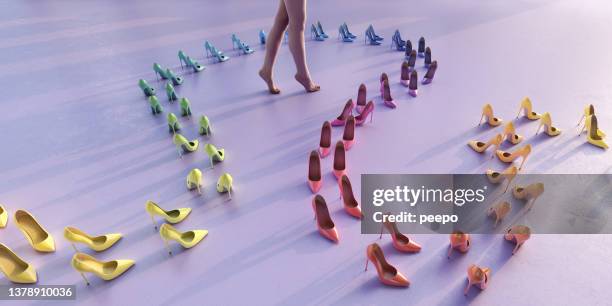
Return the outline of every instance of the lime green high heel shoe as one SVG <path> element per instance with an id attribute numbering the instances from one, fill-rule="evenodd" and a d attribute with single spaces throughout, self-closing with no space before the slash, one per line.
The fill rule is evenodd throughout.
<path id="1" fill-rule="evenodd" d="M 0 204 L 0 228 L 5 228 L 8 221 L 8 213 L 4 207 L 4 206 Z"/>
<path id="2" fill-rule="evenodd" d="M 191 248 L 198 244 L 204 238 L 208 235 L 208 230 L 192 230 L 184 232 L 179 231 L 170 224 L 162 224 L 159 232 L 162 239 L 169 254 L 172 255 L 172 252 L 169 246 L 168 240 L 173 240 L 177 242 L 185 248 Z"/>
<path id="3" fill-rule="evenodd" d="M 178 131 L 181 130 L 181 127 L 175 114 L 174 113 L 170 113 L 167 115 L 167 119 L 169 130 L 169 132 L 174 134 Z"/>
<path id="4" fill-rule="evenodd" d="M 154 88 L 150 87 L 150 85 L 144 79 L 140 79 L 139 82 L 139 86 L 143 92 L 146 97 L 147 95 L 147 97 L 156 95 L 155 90 Z"/>
<path id="5" fill-rule="evenodd" d="M 123 274 L 135 264 L 135 261 L 127 259 L 121 260 L 114 260 L 106 262 L 103 262 L 85 253 L 76 253 L 72 258 L 71 265 L 76 271 L 80 273 L 89 287 L 90 283 L 83 273 L 88 272 L 94 274 L 102 279 L 107 281 L 112 280 Z"/>
<path id="6" fill-rule="evenodd" d="M 190 118 L 192 114 L 190 106 L 190 103 L 188 99 L 183 97 L 180 101 L 181 114 L 184 118 L 186 116 Z"/>
<path id="7" fill-rule="evenodd" d="M 220 193 L 228 192 L 229 198 L 231 201 L 231 192 L 233 189 L 233 180 L 232 176 L 228 173 L 223 173 L 218 180 L 217 185 L 217 191 Z"/>
<path id="8" fill-rule="evenodd" d="M 174 224 L 178 223 L 182 221 L 190 214 L 192 208 L 181 208 L 167 211 L 161 208 L 159 205 L 152 201 L 148 200 L 145 205 L 145 210 L 150 216 L 155 229 L 157 229 L 157 224 L 154 217 L 155 215 L 160 216 L 166 221 L 170 223 Z"/>
<path id="9" fill-rule="evenodd" d="M 217 149 L 214 145 L 210 144 L 206 144 L 204 149 L 206 153 L 209 157 L 211 168 L 214 168 L 214 162 L 220 162 L 224 161 L 225 156 L 224 151 L 224 149 Z"/>
<path id="10" fill-rule="evenodd" d="M 200 169 L 195 168 L 191 170 L 187 176 L 186 180 L 186 184 L 189 191 L 190 190 L 197 189 L 197 190 L 200 195 L 202 194 L 201 187 L 203 184 L 202 177 L 202 173 Z"/>
<path id="11" fill-rule="evenodd" d="M 37 274 L 35 268 L 30 264 L 25 261 L 4 244 L 0 243 L 0 269 L 5 275 L 7 279 L 14 283 L 37 283 Z"/>
<path id="12" fill-rule="evenodd" d="M 200 142 L 196 139 L 192 141 L 188 141 L 185 137 L 178 133 L 176 133 L 175 132 L 173 141 L 176 146 L 179 153 L 179 155 L 182 159 L 182 154 L 185 153 L 195 152 L 198 148 Z"/>
<path id="13" fill-rule="evenodd" d="M 212 135 L 211 123 L 210 122 L 207 116 L 203 115 L 200 117 L 199 126 L 199 134 L 202 135 Z"/>
<path id="14" fill-rule="evenodd" d="M 111 247 L 118 241 L 123 237 L 120 233 L 115 233 L 97 236 L 93 237 L 78 229 L 78 228 L 68 226 L 64 228 L 64 237 L 69 241 L 76 252 L 79 252 L 74 243 L 82 243 L 86 245 L 90 248 L 97 252 L 103 251 Z"/>
<path id="15" fill-rule="evenodd" d="M 173 87 L 171 82 L 167 82 L 169 83 L 166 83 L 166 87 L 165 87 L 168 100 L 171 102 L 177 100 L 178 98 Z"/>
<path id="16" fill-rule="evenodd" d="M 159 114 L 163 112 L 163 109 L 158 100 L 156 96 L 150 96 L 149 99 L 149 101 L 151 109 L 153 115 Z"/>
<path id="17" fill-rule="evenodd" d="M 41 252 L 55 252 L 55 245 L 53 237 L 48 233 L 30 213 L 24 210 L 17 210 L 15 213 L 15 221 L 18 227 L 22 232 L 27 239 L 30 244 L 36 251 Z"/>

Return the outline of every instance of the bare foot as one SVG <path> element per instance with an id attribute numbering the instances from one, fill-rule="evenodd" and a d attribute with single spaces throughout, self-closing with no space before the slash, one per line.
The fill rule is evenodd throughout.
<path id="1" fill-rule="evenodd" d="M 320 90 L 320 86 L 313 83 L 310 79 L 310 78 L 298 75 L 297 73 L 295 76 L 295 78 L 299 83 L 303 85 L 307 92 L 315 92 Z"/>
<path id="2" fill-rule="evenodd" d="M 263 69 L 262 68 L 259 72 L 259 76 L 265 81 L 268 87 L 269 92 L 272 94 L 279 94 L 280 92 L 280 90 L 274 86 L 274 84 L 272 78 L 271 73 L 265 73 Z"/>

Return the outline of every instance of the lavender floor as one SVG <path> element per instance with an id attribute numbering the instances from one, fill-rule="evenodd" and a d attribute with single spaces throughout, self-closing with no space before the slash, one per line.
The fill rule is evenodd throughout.
<path id="1" fill-rule="evenodd" d="M 293 79 L 294 66 L 286 44 L 281 48 L 275 74 L 283 94 L 270 97 L 256 75 L 265 54 L 256 41 L 259 28 L 269 29 L 277 5 L 276 1 L 150 1 L 5 1 L 0 4 L 0 51 L 1 117 L 0 200 L 11 213 L 8 228 L 0 230 L 0 240 L 38 268 L 39 284 L 77 284 L 77 304 L 87 305 L 295 305 L 300 304 L 427 305 L 602 305 L 610 303 L 612 235 L 536 235 L 514 256 L 510 255 L 513 245 L 496 236 L 475 236 L 470 253 L 446 260 L 447 235 L 413 235 L 424 247 L 419 255 L 402 255 L 392 249 L 388 235 L 381 242 L 376 235 L 360 235 L 360 223 L 343 213 L 331 172 L 331 158 L 323 159 L 324 185 L 322 190 L 341 235 L 340 245 L 330 244 L 315 231 L 305 179 L 308 152 L 317 147 L 321 122 L 337 115 L 347 98 L 355 97 L 358 84 L 364 82 L 377 105 L 374 122 L 357 130 L 357 145 L 347 154 L 350 176 L 357 191 L 360 173 L 483 173 L 487 158 L 471 152 L 465 143 L 471 139 L 488 139 L 495 131 L 476 127 L 482 105 L 490 101 L 499 117 L 512 120 L 524 95 L 531 97 L 537 112 L 550 111 L 555 125 L 564 130 L 560 137 L 533 136 L 538 124 L 518 121 L 517 128 L 535 148 L 524 169 L 528 173 L 612 173 L 612 155 L 585 143 L 584 137 L 577 137 L 574 127 L 585 104 L 594 103 L 602 130 L 612 130 L 612 42 L 612 5 L 606 1 L 472 1 L 309 1 L 309 23 L 320 19 L 332 37 L 324 42 L 308 41 L 306 46 L 312 74 L 323 90 L 307 95 Z M 228 159 L 211 170 L 202 151 L 179 160 L 166 127 L 165 114 L 179 109 L 162 98 L 164 115 L 153 117 L 136 81 L 144 77 L 162 93 L 162 82 L 157 82 L 150 66 L 155 61 L 183 74 L 186 82 L 177 88 L 178 95 L 190 98 L 194 114 L 206 113 L 213 123 L 214 135 L 209 141 L 226 149 Z M 61 232 L 69 224 L 90 233 L 122 232 L 125 236 L 116 246 L 96 256 L 103 260 L 132 258 L 137 265 L 115 281 L 105 282 L 92 276 L 89 288 L 68 264 L 73 252 Z M 440 65 L 434 84 L 420 88 L 418 99 L 410 98 L 397 82 L 402 55 L 389 50 L 388 41 L 396 27 L 413 42 L 424 35 Z M 182 230 L 206 228 L 210 235 L 197 247 L 184 251 L 174 244 L 175 255 L 169 258 L 143 207 L 149 198 L 166 208 L 193 207 L 193 213 L 176 227 Z M 413 282 L 409 289 L 388 288 L 379 283 L 373 270 L 363 273 L 365 247 L 378 240 L 390 261 Z M 11 215 L 18 208 L 29 209 L 54 236 L 58 250 L 51 254 L 36 254 L 15 226 Z M 208 39 L 233 58 L 224 64 L 210 63 L 203 73 L 193 74 L 181 71 L 176 54 L 180 48 L 204 63 L 202 44 Z M 337 26 L 345 20 L 358 38 L 370 22 L 386 40 L 382 47 L 365 46 L 359 39 L 351 44 L 335 41 Z M 488 290 L 473 290 L 464 298 L 465 271 L 470 262 L 491 267 L 494 273 Z M 400 106 L 394 110 L 383 108 L 376 93 L 378 75 L 385 70 L 391 75 L 393 95 Z M 204 196 L 187 192 L 183 180 L 192 167 L 204 169 Z M 236 186 L 232 202 L 214 190 L 217 177 L 224 171 L 233 174 Z M 231 49 L 230 36 L 233 32 L 257 49 L 251 56 L 237 56 Z M 180 119 L 187 138 L 197 138 L 197 120 Z M 496 161 L 488 166 L 501 170 L 503 165 Z M 419 60 L 419 75 L 425 73 Z M 342 132 L 334 129 L 334 140 Z"/>

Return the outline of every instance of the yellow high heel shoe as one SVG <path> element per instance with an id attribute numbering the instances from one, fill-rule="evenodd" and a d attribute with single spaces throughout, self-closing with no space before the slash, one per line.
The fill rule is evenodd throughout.
<path id="1" fill-rule="evenodd" d="M 510 142 L 511 144 L 515 145 L 519 143 L 523 140 L 523 136 L 517 135 L 514 126 L 512 122 L 508 122 L 504 128 L 503 135 L 506 141 Z"/>
<path id="2" fill-rule="evenodd" d="M 511 210 L 511 205 L 508 201 L 504 201 L 491 206 L 487 211 L 487 215 L 490 216 L 495 217 L 495 222 L 494 226 L 497 226 L 499 222 L 503 220 L 503 219 Z"/>
<path id="3" fill-rule="evenodd" d="M 179 153 L 179 156 L 182 158 L 183 153 L 187 153 L 196 151 L 197 150 L 199 145 L 199 141 L 196 139 L 192 141 L 188 141 L 185 137 L 178 133 L 174 133 L 173 141 L 176 146 Z"/>
<path id="4" fill-rule="evenodd" d="M 583 115 L 582 115 L 580 120 L 576 126 L 580 126 L 582 122 L 584 119 L 588 119 L 588 117 L 595 114 L 594 105 L 590 104 L 585 107 Z M 589 120 L 585 120 L 585 126 L 584 126 L 580 129 L 579 136 L 586 129 L 588 132 L 590 129 L 590 124 Z M 607 136 L 606 135 L 602 130 L 597 129 L 597 135 L 603 138 Z"/>
<path id="5" fill-rule="evenodd" d="M 189 173 L 186 179 L 186 183 L 188 190 L 190 190 L 197 189 L 197 190 L 200 195 L 202 194 L 201 187 L 203 185 L 202 174 L 201 170 L 194 168 Z"/>
<path id="6" fill-rule="evenodd" d="M 233 189 L 233 180 L 232 176 L 228 173 L 223 173 L 218 180 L 217 185 L 217 190 L 219 193 L 228 192 L 230 201 L 231 199 L 231 192 Z"/>
<path id="7" fill-rule="evenodd" d="M 503 121 L 493 115 L 493 109 L 491 105 L 489 104 L 485 104 L 482 110 L 482 115 L 479 123 L 478 125 L 479 127 L 482 123 L 483 118 L 486 117 L 487 119 L 487 123 L 492 126 L 499 126 Z"/>
<path id="8" fill-rule="evenodd" d="M 479 153 L 483 153 L 489 146 L 493 145 L 494 147 L 494 152 L 498 150 L 500 145 L 503 141 L 503 137 L 502 134 L 496 134 L 495 136 L 485 143 L 485 142 L 478 141 L 474 140 L 468 142 L 468 145 L 475 151 Z"/>
<path id="9" fill-rule="evenodd" d="M 87 272 L 92 273 L 102 279 L 107 281 L 112 280 L 123 274 L 135 264 L 135 261 L 127 259 L 121 260 L 115 260 L 104 262 L 100 261 L 92 256 L 84 253 L 75 253 L 71 260 L 71 264 L 74 269 L 81 274 L 87 285 L 90 285 L 90 283 L 83 273 Z"/>
<path id="10" fill-rule="evenodd" d="M 155 229 L 157 229 L 157 225 L 155 221 L 154 216 L 155 215 L 161 216 L 163 218 L 168 222 L 173 224 L 178 223 L 184 220 L 191 212 L 191 208 L 181 208 L 167 211 L 158 206 L 155 202 L 148 200 L 145 205 L 145 209 L 150 216 Z"/>
<path id="11" fill-rule="evenodd" d="M 588 125 L 587 132 L 587 139 L 588 143 L 592 144 L 601 148 L 606 149 L 608 148 L 608 146 L 603 139 L 603 137 L 598 134 L 599 128 L 598 130 L 598 125 L 596 116 L 594 115 L 590 115 L 587 119 L 587 123 L 585 123 L 585 127 L 587 127 Z"/>
<path id="12" fill-rule="evenodd" d="M 0 228 L 5 228 L 8 221 L 8 213 L 4 207 L 4 206 L 0 204 Z"/>
<path id="13" fill-rule="evenodd" d="M 525 162 L 531 151 L 531 146 L 532 145 L 528 144 L 518 149 L 513 152 L 512 153 L 500 150 L 497 150 L 496 153 L 499 159 L 503 162 L 509 163 L 513 162 L 516 158 L 522 157 L 522 161 L 518 169 L 519 171 L 523 169 L 522 168 Z"/>
<path id="14" fill-rule="evenodd" d="M 513 190 L 513 195 L 516 199 L 523 200 L 527 200 L 527 210 L 530 210 L 535 202 L 545 191 L 543 183 L 536 183 L 525 186 L 525 187 L 516 185 Z"/>
<path id="15" fill-rule="evenodd" d="M 521 111 L 524 110 L 524 116 L 530 120 L 536 120 L 540 119 L 541 115 L 537 113 L 532 110 L 532 104 L 531 100 L 527 97 L 525 97 L 522 101 L 518 112 L 516 118 L 519 118 Z"/>
<path id="16" fill-rule="evenodd" d="M 32 247 L 37 251 L 42 252 L 55 252 L 55 246 L 53 237 L 46 231 L 30 213 L 24 210 L 17 210 L 15 213 L 15 221 L 18 227 L 22 232 L 29 242 Z"/>
<path id="17" fill-rule="evenodd" d="M 37 283 L 37 274 L 35 268 L 31 265 L 22 259 L 9 248 L 5 244 L 0 243 L 0 269 L 5 275 L 7 279 L 14 283 Z"/>
<path id="18" fill-rule="evenodd" d="M 505 180 L 509 181 L 504 192 L 504 194 L 507 190 L 510 183 L 515 177 L 518 173 L 518 169 L 517 167 L 512 165 L 506 169 L 502 172 L 495 171 L 491 169 L 486 170 L 486 175 L 488 179 L 491 183 L 496 184 L 500 183 L 504 180 Z"/>
<path id="19" fill-rule="evenodd" d="M 172 226 L 168 224 L 163 224 L 160 228 L 160 235 L 170 255 L 173 255 L 168 243 L 168 240 L 172 240 L 176 241 L 180 244 L 185 248 L 191 248 L 198 244 L 203 238 L 207 236 L 209 230 L 192 230 L 184 232 L 181 232 Z"/>
<path id="20" fill-rule="evenodd" d="M 69 241 L 76 252 L 79 252 L 74 243 L 82 243 L 86 245 L 90 248 L 97 252 L 103 251 L 113 246 L 116 242 L 122 238 L 122 235 L 119 233 L 115 233 L 92 237 L 77 228 L 68 226 L 64 228 L 64 237 Z"/>
<path id="21" fill-rule="evenodd" d="M 547 135 L 552 136 L 556 136 L 560 134 L 561 132 L 562 131 L 552 125 L 552 120 L 550 115 L 551 114 L 547 112 L 542 115 L 540 119 L 540 123 L 536 132 L 536 136 L 537 135 L 542 127 L 543 126 L 545 126 L 545 131 Z"/>
<path id="22" fill-rule="evenodd" d="M 206 153 L 209 157 L 211 168 L 214 168 L 214 162 L 221 162 L 225 159 L 224 149 L 217 149 L 214 145 L 210 144 L 206 144 L 204 149 Z"/>

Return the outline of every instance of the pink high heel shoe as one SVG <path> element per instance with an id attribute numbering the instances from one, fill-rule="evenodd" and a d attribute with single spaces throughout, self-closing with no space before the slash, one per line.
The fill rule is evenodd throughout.
<path id="1" fill-rule="evenodd" d="M 326 238 L 336 243 L 340 242 L 339 241 L 339 235 L 334 223 L 331 218 L 329 212 L 325 199 L 320 195 L 316 194 L 312 201 L 312 205 L 318 230 L 321 235 Z"/>
<path id="2" fill-rule="evenodd" d="M 346 174 L 346 170 L 345 151 L 344 145 L 342 141 L 338 141 L 336 144 L 335 148 L 333 166 L 333 172 L 336 178 L 339 179 L 344 175 Z"/>
<path id="3" fill-rule="evenodd" d="M 469 234 L 461 232 L 462 231 L 454 231 L 450 236 L 450 243 L 448 252 L 447 256 L 449 259 L 451 254 L 454 249 L 455 249 L 462 253 L 466 253 L 469 250 L 471 242 L 471 239 Z"/>
<path id="4" fill-rule="evenodd" d="M 374 107 L 374 103 L 371 101 L 369 101 L 364 109 L 361 113 L 361 114 L 356 117 L 355 118 L 357 127 L 358 126 L 360 126 L 364 124 L 368 116 L 370 116 L 370 122 L 372 122 L 373 118 Z"/>
<path id="5" fill-rule="evenodd" d="M 309 157 L 308 176 L 308 184 L 312 192 L 315 193 L 319 191 L 321 187 L 322 183 L 321 167 L 320 162 L 320 158 L 316 151 L 312 150 Z"/>
<path id="6" fill-rule="evenodd" d="M 392 243 L 394 248 L 402 252 L 413 253 L 420 252 L 421 246 L 410 239 L 405 235 L 400 232 L 395 222 L 388 222 L 388 221 L 381 224 L 381 233 L 379 239 L 383 238 L 382 237 L 383 231 L 384 228 L 388 228 L 387 229 L 392 238 Z"/>
<path id="7" fill-rule="evenodd" d="M 343 134 L 343 139 L 342 139 L 344 146 L 347 151 L 352 147 L 355 142 L 355 127 L 356 123 L 355 119 L 352 115 L 347 118 Z"/>
<path id="8" fill-rule="evenodd" d="M 357 201 L 354 196 L 351 183 L 347 175 L 343 175 L 338 182 L 340 193 L 341 198 L 343 201 L 345 211 L 350 215 L 356 218 L 361 219 L 362 215 L 361 209 Z"/>
<path id="9" fill-rule="evenodd" d="M 413 70 L 411 73 L 410 77 L 409 88 L 409 95 L 413 97 L 417 97 L 418 93 L 418 75 L 416 70 Z"/>
<path id="10" fill-rule="evenodd" d="M 380 77 L 380 95 L 383 96 L 384 96 L 384 86 L 383 84 L 385 80 L 388 82 L 388 76 L 387 74 L 383 72 Z"/>
<path id="11" fill-rule="evenodd" d="M 330 154 L 331 146 L 331 126 L 329 121 L 325 121 L 322 126 L 320 140 L 319 152 L 322 159 L 323 158 Z"/>
<path id="12" fill-rule="evenodd" d="M 391 108 L 396 108 L 397 106 L 392 97 L 391 96 L 389 84 L 388 80 L 384 80 L 383 83 L 383 94 L 382 96 L 384 105 Z"/>
<path id="13" fill-rule="evenodd" d="M 467 274 L 468 284 L 464 291 L 464 295 L 468 295 L 467 294 L 469 290 L 472 285 L 475 285 L 482 290 L 486 289 L 490 278 L 490 268 L 482 268 L 473 264 L 468 267 Z"/>
<path id="14" fill-rule="evenodd" d="M 361 83 L 359 87 L 358 92 L 356 109 L 358 113 L 364 112 L 363 111 L 366 105 L 366 101 L 367 91 L 365 84 Z"/>
<path id="15" fill-rule="evenodd" d="M 513 256 L 517 252 L 520 247 L 530 238 L 531 232 L 530 228 L 524 225 L 515 225 L 508 229 L 504 237 L 508 241 L 515 241 L 516 245 L 512 252 Z"/>
<path id="16" fill-rule="evenodd" d="M 354 107 L 354 103 L 352 99 L 349 99 L 346 103 L 342 112 L 338 117 L 331 122 L 332 127 L 333 126 L 343 126 L 348 116 L 352 114 L 352 111 Z"/>

